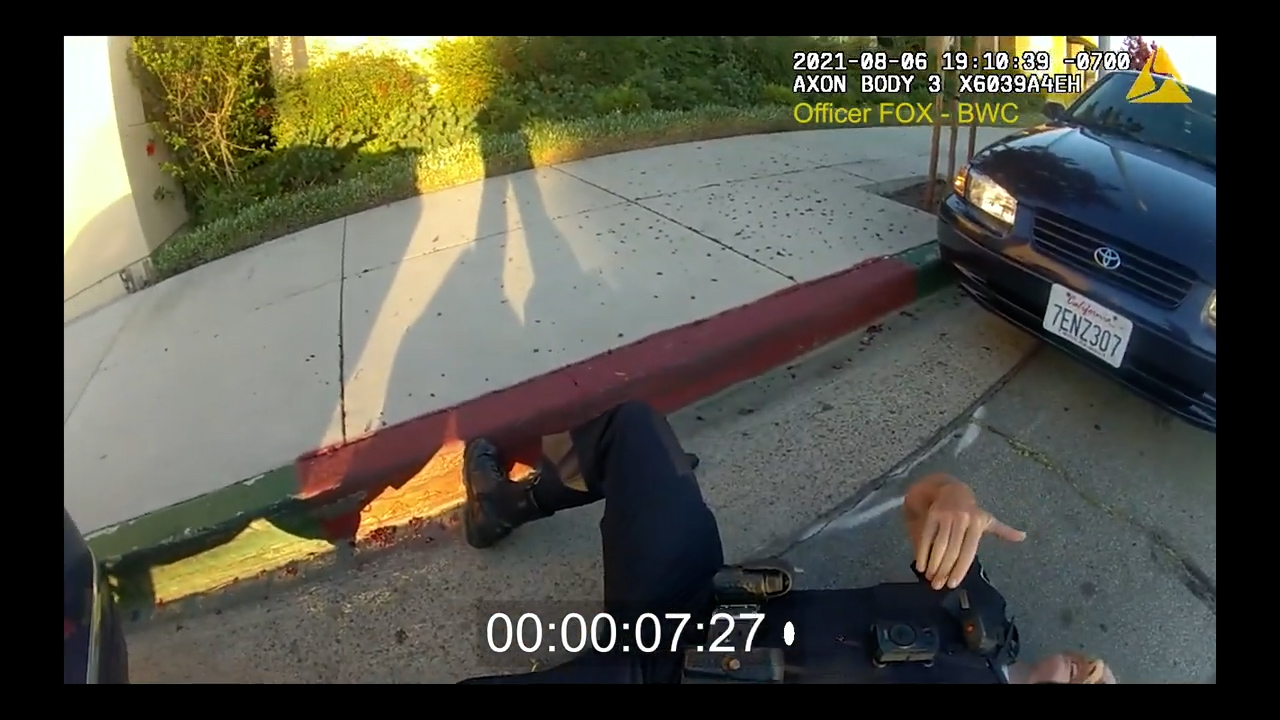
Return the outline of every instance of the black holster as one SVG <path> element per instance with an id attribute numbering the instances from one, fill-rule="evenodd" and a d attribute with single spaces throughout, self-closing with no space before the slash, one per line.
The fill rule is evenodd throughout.
<path id="1" fill-rule="evenodd" d="M 764 638 L 759 628 L 766 620 L 763 615 L 765 602 L 785 596 L 792 590 L 794 567 L 785 560 L 772 558 L 740 564 L 725 566 L 713 578 L 714 608 L 704 644 L 686 649 L 683 662 L 682 683 L 693 684 L 728 683 L 734 684 L 781 683 L 784 677 L 785 663 L 783 649 L 775 647 L 756 647 L 754 643 L 758 636 Z"/>

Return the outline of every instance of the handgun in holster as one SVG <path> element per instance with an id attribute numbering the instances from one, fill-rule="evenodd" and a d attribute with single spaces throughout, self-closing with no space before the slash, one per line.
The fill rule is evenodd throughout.
<path id="1" fill-rule="evenodd" d="M 748 647 L 748 639 L 755 622 L 747 616 L 763 613 L 766 602 L 784 596 L 792 590 L 794 567 L 788 562 L 775 557 L 722 567 L 713 578 L 714 616 L 724 614 L 735 618 L 728 637 L 718 638 L 722 646 L 732 648 L 731 653 L 710 650 L 712 637 L 696 648 L 686 648 L 681 682 L 689 684 L 730 683 L 734 684 L 781 683 L 784 677 L 785 663 L 782 648 Z"/>

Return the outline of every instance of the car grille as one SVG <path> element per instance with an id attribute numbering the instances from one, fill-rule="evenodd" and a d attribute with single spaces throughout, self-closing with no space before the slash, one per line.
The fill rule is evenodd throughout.
<path id="1" fill-rule="evenodd" d="M 1110 247 L 1121 255 L 1122 261 L 1119 268 L 1107 274 L 1108 279 L 1163 307 L 1172 308 L 1180 304 L 1191 289 L 1196 274 L 1186 267 L 1103 234 L 1056 213 L 1038 211 L 1033 225 L 1032 242 L 1034 248 L 1047 255 L 1082 269 L 1096 272 L 1102 269 L 1094 259 L 1094 252 L 1102 247 Z"/>

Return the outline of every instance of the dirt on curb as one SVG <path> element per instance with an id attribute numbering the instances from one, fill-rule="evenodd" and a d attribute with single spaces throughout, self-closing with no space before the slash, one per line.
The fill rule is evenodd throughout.
<path id="1" fill-rule="evenodd" d="M 935 180 L 935 193 L 932 207 L 926 207 L 925 200 L 925 193 L 928 186 L 928 181 L 921 181 L 895 191 L 883 194 L 883 197 L 894 201 L 932 214 L 936 213 L 937 205 L 948 191 L 947 183 L 942 180 Z"/>

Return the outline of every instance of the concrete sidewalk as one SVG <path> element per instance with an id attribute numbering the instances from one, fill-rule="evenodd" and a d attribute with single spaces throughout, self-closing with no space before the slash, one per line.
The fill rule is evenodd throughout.
<path id="1" fill-rule="evenodd" d="M 876 186 L 926 174 L 929 128 L 876 128 L 744 137 L 620 154 L 498 178 L 390 205 L 305 231 L 176 277 L 64 327 L 64 494 L 66 506 L 108 559 L 203 533 L 218 516 L 243 520 L 231 534 L 242 536 L 289 503 L 327 497 L 361 479 L 404 471 L 403 492 L 378 511 L 364 495 L 344 510 L 314 515 L 308 529 L 276 521 L 270 530 L 329 549 L 337 534 L 355 538 L 453 500 L 410 478 L 435 461 L 435 476 L 449 471 L 443 447 L 471 431 L 500 432 L 525 414 L 524 434 L 567 419 L 565 406 L 546 402 L 590 391 L 596 404 L 619 394 L 658 396 L 674 408 L 802 353 L 916 297 L 915 271 L 927 250 L 890 265 L 868 261 L 908 252 L 933 241 L 933 218 L 875 195 Z M 661 365 L 674 365 L 691 379 L 685 388 L 668 377 L 638 377 Z M 984 128 L 980 147 L 1008 132 Z M 741 359 L 713 374 L 707 364 L 727 365 L 728 352 Z M 701 375 L 677 363 L 703 360 Z M 478 398 L 489 408 L 458 414 Z M 354 510 L 356 528 L 337 529 Z M 336 445 L 340 451 L 294 459 Z"/>

